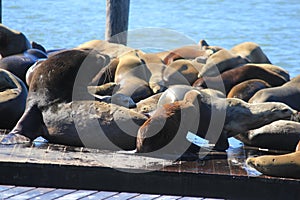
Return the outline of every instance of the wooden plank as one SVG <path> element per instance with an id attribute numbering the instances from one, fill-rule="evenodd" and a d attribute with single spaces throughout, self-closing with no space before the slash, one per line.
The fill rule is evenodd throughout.
<path id="1" fill-rule="evenodd" d="M 175 196 L 167 195 L 163 195 L 159 197 L 154 200 L 176 200 L 181 198 L 181 196 Z"/>
<path id="2" fill-rule="evenodd" d="M 133 193 L 121 192 L 123 193 L 119 193 L 111 197 L 106 199 L 107 200 L 123 200 L 130 199 L 134 197 L 139 195 L 139 193 Z"/>
<path id="3" fill-rule="evenodd" d="M 96 200 L 105 199 L 107 198 L 115 195 L 119 193 L 115 192 L 101 191 L 100 191 L 100 192 L 90 195 L 87 197 L 80 199 L 83 200 Z"/>
<path id="4" fill-rule="evenodd" d="M 63 196 L 59 198 L 56 199 L 58 200 L 75 200 L 88 196 L 97 192 L 98 191 L 88 190 L 78 190 L 74 192 Z"/>
<path id="5" fill-rule="evenodd" d="M 67 194 L 69 194 L 74 192 L 77 190 L 65 189 L 56 189 L 54 190 L 49 192 L 42 195 L 40 195 L 32 199 L 33 200 L 41 200 L 45 199 L 49 200 L 53 199 L 58 198 Z"/>
<path id="6" fill-rule="evenodd" d="M 160 197 L 160 195 L 152 194 L 141 194 L 137 196 L 131 199 L 134 200 L 150 200 L 155 199 L 159 197 Z"/>
<path id="7" fill-rule="evenodd" d="M 178 200 L 204 200 L 204 198 L 192 197 L 183 197 Z"/>
<path id="8" fill-rule="evenodd" d="M 8 200 L 18 200 L 27 199 L 31 199 L 35 197 L 39 196 L 54 190 L 53 188 L 38 188 L 31 190 L 18 195 L 13 196 L 13 197 L 8 198 Z"/>
<path id="9" fill-rule="evenodd" d="M 15 186 L 12 186 L 0 185 L 0 192 L 13 188 Z"/>
<path id="10" fill-rule="evenodd" d="M 106 3 L 106 28 L 105 37 L 107 41 L 126 45 L 127 41 L 128 22 L 129 16 L 129 10 L 130 0 L 107 0 Z"/>
<path id="11" fill-rule="evenodd" d="M 7 199 L 7 198 L 21 194 L 27 191 L 33 190 L 35 188 L 33 187 L 15 187 L 11 188 L 11 189 L 0 192 L 0 199 Z"/>

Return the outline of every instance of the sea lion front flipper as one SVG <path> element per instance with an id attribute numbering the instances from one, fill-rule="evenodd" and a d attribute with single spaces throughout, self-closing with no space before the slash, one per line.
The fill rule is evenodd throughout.
<path id="1" fill-rule="evenodd" d="M 1 144 L 7 144 L 5 145 L 16 144 L 20 144 L 27 143 L 34 140 L 35 139 L 40 136 L 43 136 L 47 130 L 47 129 L 43 121 L 43 117 L 41 112 L 37 106 L 38 105 L 35 105 L 28 107 L 16 125 L 10 133 L 1 140 Z"/>
<path id="2" fill-rule="evenodd" d="M 1 141 L 2 146 L 3 145 L 7 145 L 22 144 L 26 144 L 31 142 L 31 141 L 28 137 L 18 134 L 12 133 L 10 133 L 4 137 Z"/>

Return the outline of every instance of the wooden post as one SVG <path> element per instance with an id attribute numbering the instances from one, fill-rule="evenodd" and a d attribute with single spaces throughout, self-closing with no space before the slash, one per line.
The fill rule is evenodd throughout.
<path id="1" fill-rule="evenodd" d="M 0 23 L 2 23 L 2 0 L 0 0 Z"/>
<path id="2" fill-rule="evenodd" d="M 127 41 L 128 22 L 129 14 L 129 10 L 130 0 L 106 0 L 106 28 L 105 37 L 107 41 L 126 45 Z"/>

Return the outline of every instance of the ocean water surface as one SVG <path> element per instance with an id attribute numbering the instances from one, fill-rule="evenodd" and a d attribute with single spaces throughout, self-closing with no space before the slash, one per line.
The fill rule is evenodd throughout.
<path id="1" fill-rule="evenodd" d="M 190 43 L 197 43 L 200 39 L 204 39 L 211 45 L 217 45 L 229 49 L 240 42 L 250 41 L 258 43 L 274 65 L 282 67 L 290 72 L 292 78 L 300 73 L 300 29 L 300 0 L 255 0 L 234 2 L 227 0 L 166 0 L 162 1 L 156 0 L 151 1 L 145 0 L 131 0 L 129 22 L 129 39 L 128 46 L 166 50 Z M 104 39 L 105 30 L 106 0 L 100 0 L 45 0 L 41 1 L 19 0 L 2 0 L 2 23 L 11 28 L 24 32 L 29 39 L 38 42 L 48 49 L 75 47 L 84 42 L 95 39 Z"/>

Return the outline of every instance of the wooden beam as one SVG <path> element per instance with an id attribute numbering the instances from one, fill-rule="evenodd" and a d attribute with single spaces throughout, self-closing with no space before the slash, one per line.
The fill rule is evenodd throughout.
<path id="1" fill-rule="evenodd" d="M 2 23 L 2 0 L 0 0 L 0 23 Z"/>
<path id="2" fill-rule="evenodd" d="M 126 45 L 127 41 L 128 22 L 129 16 L 129 10 L 130 0 L 107 0 L 106 3 L 106 26 L 105 39 L 110 42 Z"/>

